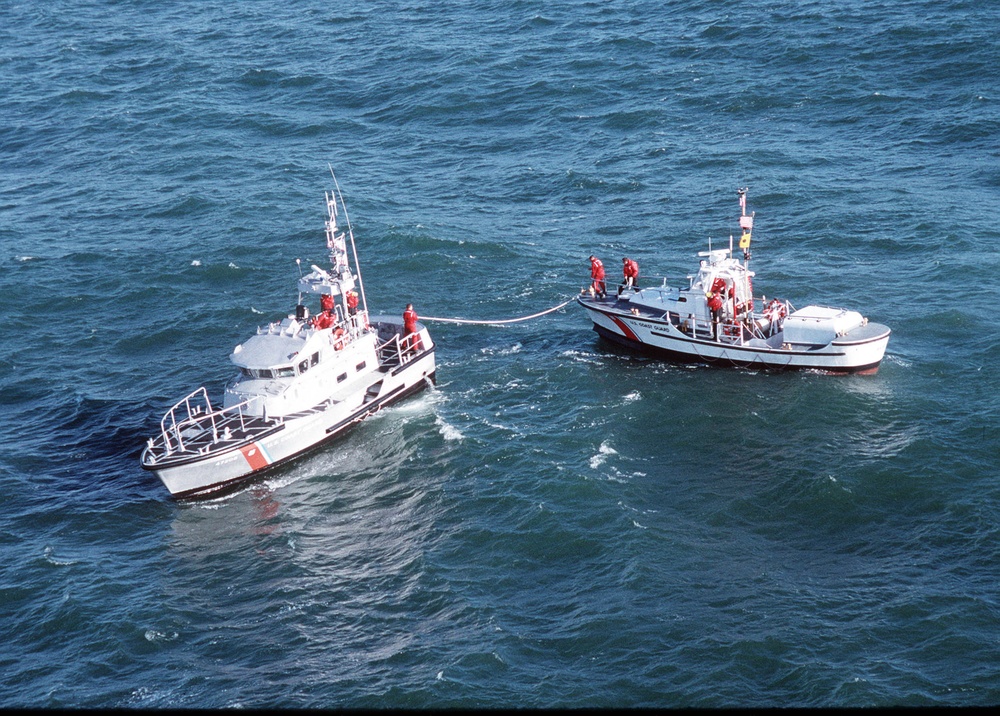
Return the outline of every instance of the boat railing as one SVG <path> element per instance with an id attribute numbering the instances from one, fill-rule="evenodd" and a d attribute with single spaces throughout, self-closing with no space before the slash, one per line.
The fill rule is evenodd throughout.
<path id="1" fill-rule="evenodd" d="M 421 345 L 420 333 L 413 333 L 403 336 L 397 332 L 385 341 L 377 345 L 377 353 L 383 365 L 401 365 L 410 361 Z"/>
<path id="2" fill-rule="evenodd" d="M 717 323 L 710 319 L 701 319 L 690 315 L 688 318 L 681 320 L 679 328 L 693 338 L 700 338 L 738 345 L 743 345 L 747 339 L 752 337 L 767 338 L 762 334 L 756 336 L 753 322 L 745 322 L 742 317 L 738 319 L 725 318 Z M 760 333 L 759 328 L 756 333 Z"/>
<path id="3" fill-rule="evenodd" d="M 160 423 L 163 452 L 167 457 L 175 452 L 184 452 L 189 450 L 189 443 L 199 443 L 203 448 L 207 437 L 211 435 L 211 443 L 219 443 L 221 433 L 222 439 L 227 439 L 232 430 L 229 426 L 230 423 L 244 434 L 254 429 L 249 423 L 255 417 L 248 414 L 247 409 L 254 403 L 263 398 L 256 396 L 237 404 L 219 409 L 213 409 L 205 387 L 200 387 L 179 401 L 166 412 Z M 155 447 L 154 441 L 150 439 L 147 447 L 151 452 Z M 259 418 L 255 422 L 259 424 Z"/>
<path id="4" fill-rule="evenodd" d="M 359 308 L 352 314 L 349 313 L 345 321 L 348 331 L 355 339 L 359 337 L 369 329 L 369 317 L 367 311 Z"/>
<path id="5" fill-rule="evenodd" d="M 714 334 L 713 327 L 713 320 L 700 319 L 690 314 L 687 318 L 681 319 L 679 327 L 681 331 L 689 334 L 693 338 L 712 338 Z"/>

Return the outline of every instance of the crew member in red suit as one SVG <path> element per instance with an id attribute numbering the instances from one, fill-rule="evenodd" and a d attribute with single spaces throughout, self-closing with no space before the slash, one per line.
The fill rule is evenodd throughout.
<path id="1" fill-rule="evenodd" d="M 313 322 L 314 328 L 321 330 L 333 326 L 334 320 L 332 313 L 329 309 L 324 309 L 321 313 L 314 317 Z"/>
<path id="2" fill-rule="evenodd" d="M 321 294 L 320 299 L 321 311 L 333 311 L 334 303 L 333 296 L 328 294 Z"/>
<path id="3" fill-rule="evenodd" d="M 589 258 L 591 265 L 591 274 L 592 280 L 591 291 L 597 296 L 603 298 L 606 296 L 606 292 L 605 271 L 602 262 L 592 254 Z"/>
<path id="4" fill-rule="evenodd" d="M 712 316 L 713 334 L 713 338 L 718 339 L 719 324 L 721 319 L 721 311 L 723 304 L 723 299 L 721 293 L 714 291 L 708 291 L 706 295 L 708 307 L 711 311 Z"/>
<path id="5" fill-rule="evenodd" d="M 625 287 L 635 289 L 639 270 L 637 262 L 627 257 L 623 257 L 623 268 L 624 280 L 618 291 L 619 295 Z"/>
<path id="6" fill-rule="evenodd" d="M 422 349 L 422 343 L 418 334 L 418 329 L 417 325 L 418 317 L 411 303 L 408 303 L 403 313 L 404 331 L 404 338 L 403 343 L 404 349 L 411 349 L 414 351 L 418 351 Z M 411 334 L 414 337 L 410 338 Z"/>
<path id="7" fill-rule="evenodd" d="M 350 290 L 347 295 L 346 299 L 348 308 L 349 315 L 354 315 L 357 313 L 358 301 L 358 295 L 356 291 Z"/>

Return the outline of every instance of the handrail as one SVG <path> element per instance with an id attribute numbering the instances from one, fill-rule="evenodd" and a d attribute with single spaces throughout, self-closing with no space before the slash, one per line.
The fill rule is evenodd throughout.
<path id="1" fill-rule="evenodd" d="M 384 342 L 376 346 L 377 353 L 381 359 L 381 355 L 386 349 L 394 348 L 396 357 L 399 365 L 403 365 L 411 360 L 417 351 L 416 346 L 421 339 L 419 331 L 401 336 L 398 332 Z"/>
<path id="2" fill-rule="evenodd" d="M 398 360 L 400 365 L 405 362 L 404 354 L 402 348 L 400 335 L 396 333 L 384 342 L 378 345 L 376 351 L 377 355 L 381 355 L 383 351 L 391 348 L 395 348 L 395 356 Z"/>
<path id="3" fill-rule="evenodd" d="M 171 431 L 177 444 L 176 449 L 181 452 L 185 451 L 184 441 L 181 434 L 181 428 L 193 425 L 199 426 L 205 431 L 205 423 L 210 423 L 213 441 L 218 442 L 218 426 L 216 420 L 226 414 L 236 414 L 239 418 L 241 430 L 246 430 L 246 426 L 244 408 L 248 406 L 255 401 L 260 400 L 262 396 L 254 396 L 240 403 L 213 411 L 207 392 L 204 387 L 200 387 L 183 398 L 167 411 L 161 421 L 161 433 L 167 454 L 173 453 L 174 449 L 171 443 Z M 200 405 L 192 406 L 192 400 L 200 398 L 203 402 L 206 412 L 202 414 Z M 183 406 L 186 410 L 187 416 L 178 421 L 176 412 Z"/>

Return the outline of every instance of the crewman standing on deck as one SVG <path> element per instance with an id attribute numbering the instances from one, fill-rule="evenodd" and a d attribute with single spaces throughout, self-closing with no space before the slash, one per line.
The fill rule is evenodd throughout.
<path id="1" fill-rule="evenodd" d="M 619 287 L 619 296 L 624 288 L 630 288 L 635 289 L 639 272 L 639 268 L 636 261 L 627 257 L 623 257 L 623 270 L 624 278 L 623 282 Z"/>
<path id="2" fill-rule="evenodd" d="M 334 318 L 331 311 L 328 309 L 324 309 L 317 316 L 313 318 L 313 327 L 319 330 L 330 328 L 334 322 Z"/>
<path id="3" fill-rule="evenodd" d="M 712 320 L 712 327 L 713 339 L 718 340 L 719 336 L 719 326 L 721 321 L 721 317 L 723 304 L 723 298 L 720 292 L 709 290 L 706 294 L 707 305 L 711 312 Z"/>
<path id="4" fill-rule="evenodd" d="M 413 308 L 412 303 L 408 303 L 403 313 L 404 330 L 403 345 L 404 350 L 411 349 L 416 352 L 422 348 L 422 343 L 419 336 L 417 324 L 418 316 Z"/>
<path id="5" fill-rule="evenodd" d="M 605 272 L 603 263 L 592 254 L 589 258 L 591 265 L 591 275 L 592 279 L 591 292 L 596 296 L 603 298 L 606 296 L 606 291 Z"/>

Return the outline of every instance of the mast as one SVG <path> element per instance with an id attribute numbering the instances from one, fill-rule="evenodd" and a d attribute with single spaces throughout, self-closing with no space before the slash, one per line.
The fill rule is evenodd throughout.
<path id="1" fill-rule="evenodd" d="M 739 219 L 739 225 L 743 232 L 738 246 L 744 251 L 744 265 L 747 266 L 751 256 L 750 247 L 754 216 L 755 212 L 752 212 L 748 215 L 746 211 L 746 195 L 748 191 L 748 187 L 737 189 L 741 211 Z"/>
<path id="2" fill-rule="evenodd" d="M 350 238 L 354 256 L 354 263 L 357 268 L 357 254 L 352 231 L 344 202 L 337 185 L 336 192 L 328 191 L 324 192 L 328 215 L 325 225 L 327 246 L 329 253 L 330 269 L 326 270 L 314 264 L 310 273 L 302 276 L 300 264 L 299 291 L 299 304 L 301 305 L 303 294 L 319 294 L 323 305 L 323 296 L 334 298 L 342 295 L 344 304 L 342 316 L 345 320 L 349 316 L 348 294 L 355 288 L 356 280 L 360 281 L 360 269 L 357 275 L 352 273 L 346 240 Z M 342 208 L 348 225 L 347 233 L 338 227 L 338 216 Z M 364 293 L 362 288 L 359 298 L 364 298 Z M 365 302 L 364 310 L 367 315 L 367 303 Z M 337 304 L 333 301 L 331 307 Z"/>
<path id="3" fill-rule="evenodd" d="M 739 219 L 739 223 L 742 233 L 739 246 L 744 251 L 744 277 L 746 294 L 749 305 L 747 317 L 752 317 L 753 311 L 753 293 L 751 277 L 752 273 L 749 269 L 749 262 L 751 258 L 750 246 L 755 212 L 751 212 L 748 216 L 746 209 L 746 196 L 748 192 L 748 187 L 737 189 L 739 198 L 741 213 Z M 738 308 L 734 295 L 734 316 Z"/>
<path id="4" fill-rule="evenodd" d="M 361 300 L 364 312 L 367 314 L 368 310 L 367 304 L 356 247 L 355 239 L 353 235 L 353 230 L 342 194 L 331 165 L 328 166 L 335 184 L 337 196 L 344 211 L 345 217 L 347 224 L 347 234 L 350 239 L 351 247 Z M 344 248 L 344 264 L 347 265 L 346 252 L 346 245 Z M 343 233 L 340 238 L 343 239 Z"/>

